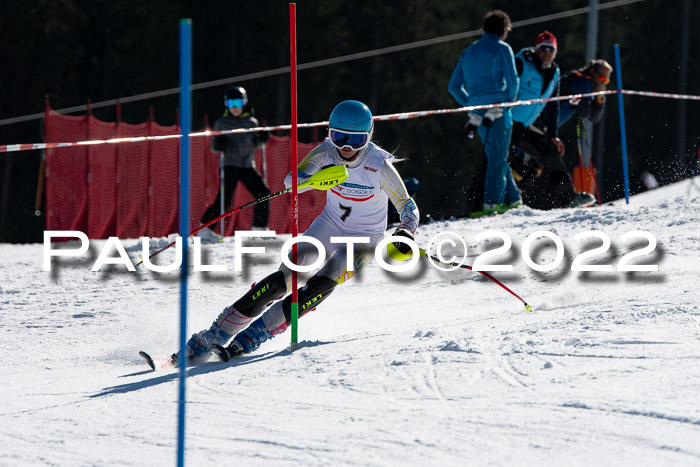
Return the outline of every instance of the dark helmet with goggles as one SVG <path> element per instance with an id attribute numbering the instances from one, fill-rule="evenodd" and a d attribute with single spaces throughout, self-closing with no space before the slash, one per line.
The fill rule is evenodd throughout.
<path id="1" fill-rule="evenodd" d="M 236 108 L 243 108 L 248 102 L 248 98 L 246 90 L 242 87 L 238 86 L 230 86 L 226 91 L 224 95 L 224 104 L 227 109 Z"/>

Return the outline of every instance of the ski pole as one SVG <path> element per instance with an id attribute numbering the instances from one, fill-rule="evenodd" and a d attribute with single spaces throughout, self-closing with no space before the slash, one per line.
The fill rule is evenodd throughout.
<path id="1" fill-rule="evenodd" d="M 343 166 L 331 166 L 320 170 L 309 177 L 309 179 L 298 184 L 297 188 L 300 189 L 310 187 L 319 190 L 327 190 L 345 181 L 348 177 L 347 167 Z M 228 211 L 193 230 L 188 236 L 196 235 L 196 233 L 222 219 L 238 212 L 248 207 L 264 202 L 281 195 L 292 191 L 292 187 L 265 196 Z M 174 241 L 164 247 L 149 255 L 149 260 L 174 245 L 177 241 Z M 136 266 L 144 263 L 142 259 Z"/>
<path id="2" fill-rule="evenodd" d="M 41 215 L 41 211 L 43 195 L 44 181 L 46 170 L 46 162 L 45 157 L 43 154 L 41 159 L 38 177 L 37 188 L 35 202 L 35 214 L 37 217 Z"/>
<path id="3" fill-rule="evenodd" d="M 583 170 L 582 143 L 582 134 L 581 132 L 582 120 L 579 118 L 576 125 L 577 145 L 579 165 L 580 170 L 579 173 L 580 185 L 582 192 L 584 189 L 585 182 L 584 179 Z"/>
<path id="4" fill-rule="evenodd" d="M 602 200 L 599 187 L 597 174 L 597 170 L 593 164 L 592 158 L 593 157 L 589 155 L 589 163 L 592 168 L 593 178 L 593 179 L 595 186 L 596 196 L 598 203 L 598 205 L 602 205 Z"/>
<path id="5" fill-rule="evenodd" d="M 588 157 L 589 161 L 589 165 L 592 170 L 593 181 L 595 185 L 595 193 L 598 203 L 598 205 L 602 205 L 602 200 L 599 187 L 597 174 L 597 170 L 593 163 L 592 156 L 592 152 L 589 145 Z M 583 128 L 584 138 L 587 142 L 587 137 L 585 131 L 585 125 Z"/>
<path id="6" fill-rule="evenodd" d="M 490 274 L 484 271 L 476 271 L 488 278 L 497 284 L 512 295 L 522 302 L 525 306 L 525 311 L 531 311 L 532 307 L 522 298 L 510 289 L 497 279 Z M 464 269 L 473 270 L 473 268 L 469 265 L 452 262 L 441 261 L 438 257 L 428 254 L 425 250 L 419 249 L 421 256 L 423 256 L 439 263 L 446 265 L 464 268 Z"/>
<path id="7" fill-rule="evenodd" d="M 579 154 L 579 167 L 583 169 L 581 141 L 587 141 L 587 135 L 586 137 L 585 127 L 581 118 L 579 118 L 576 126 L 577 138 L 577 142 Z M 602 205 L 602 200 L 598 183 L 597 175 L 597 171 L 593 163 L 592 156 L 590 149 L 589 145 L 587 150 L 589 165 L 591 168 L 593 181 L 595 185 L 595 194 L 597 199 L 598 205 Z M 582 189 L 584 188 L 583 175 L 583 170 L 580 171 Z"/>

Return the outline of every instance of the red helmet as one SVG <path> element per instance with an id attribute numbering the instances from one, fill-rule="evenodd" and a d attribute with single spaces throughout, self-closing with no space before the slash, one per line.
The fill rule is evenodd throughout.
<path id="1" fill-rule="evenodd" d="M 548 31 L 544 31 L 538 35 L 535 42 L 536 48 L 543 47 L 541 46 L 546 46 L 553 47 L 556 51 L 557 47 L 557 39 L 552 33 Z"/>

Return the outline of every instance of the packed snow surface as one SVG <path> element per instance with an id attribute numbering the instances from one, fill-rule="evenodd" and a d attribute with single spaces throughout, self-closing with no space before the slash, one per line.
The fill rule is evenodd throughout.
<path id="1" fill-rule="evenodd" d="M 421 226 L 415 240 L 424 248 L 435 235 L 453 232 L 468 244 L 468 263 L 504 243 L 494 235 L 476 241 L 478 234 L 497 229 L 513 239 L 510 250 L 489 260 L 494 264 L 513 264 L 513 271 L 491 273 L 534 307 L 528 313 L 520 301 L 482 275 L 462 269 L 441 273 L 423 258 L 415 268 L 405 273 L 387 273 L 375 261 L 299 322 L 299 349 L 289 352 L 289 332 L 268 342 L 251 355 L 226 363 L 211 361 L 186 369 L 186 461 L 187 465 L 699 465 L 700 459 L 700 193 L 684 182 L 598 208 L 540 212 L 524 207 L 493 218 L 436 222 Z M 43 271 L 43 244 L 0 245 L 0 334 L 2 383 L 0 394 L 0 465 L 175 465 L 177 452 L 178 369 L 151 371 L 137 355 L 143 349 L 155 355 L 175 352 L 179 345 L 179 273 L 129 272 L 120 265 L 90 271 L 104 241 L 91 243 L 90 252 L 79 259 L 55 258 L 52 272 Z M 188 334 L 208 327 L 218 313 L 278 266 L 285 235 L 275 239 L 247 241 L 249 245 L 266 247 L 266 253 L 246 258 L 242 272 L 234 272 L 234 239 L 204 247 L 204 262 L 228 266 L 228 271 L 190 274 Z M 561 239 L 565 252 L 561 265 L 550 271 L 537 271 L 523 260 L 524 240 L 536 231 L 549 231 Z M 629 264 L 658 265 L 658 272 L 617 272 L 622 257 L 649 244 L 643 237 L 621 240 L 623 234 L 640 230 L 651 233 L 658 243 L 652 251 L 630 260 Z M 612 271 L 571 272 L 572 264 L 581 253 L 602 246 L 602 239 L 573 237 L 596 229 L 610 238 L 610 248 L 582 263 L 612 266 Z M 553 242 L 540 237 L 526 250 L 536 265 L 546 266 L 556 258 Z M 134 259 L 140 259 L 138 240 L 123 241 Z M 161 265 L 174 261 L 172 248 L 161 255 Z"/>

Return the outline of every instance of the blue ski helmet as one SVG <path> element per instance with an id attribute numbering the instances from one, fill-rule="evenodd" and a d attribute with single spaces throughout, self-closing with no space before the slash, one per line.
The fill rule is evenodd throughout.
<path id="1" fill-rule="evenodd" d="M 331 129 L 346 130 L 356 132 L 371 132 L 373 128 L 373 120 L 372 115 L 368 107 L 361 102 L 353 100 L 349 100 L 339 103 L 333 110 L 329 119 L 329 125 Z"/>

